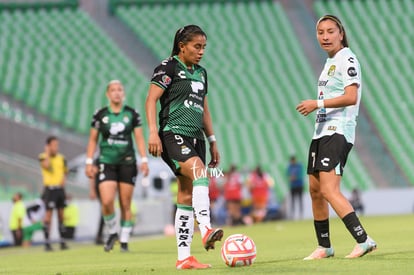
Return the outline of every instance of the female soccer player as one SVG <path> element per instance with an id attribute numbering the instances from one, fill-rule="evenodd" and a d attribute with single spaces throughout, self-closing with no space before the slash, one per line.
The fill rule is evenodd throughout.
<path id="1" fill-rule="evenodd" d="M 322 49 L 327 52 L 328 58 L 319 78 L 317 100 L 304 100 L 296 108 L 302 115 L 306 116 L 317 109 L 315 129 L 309 152 L 308 165 L 308 171 L 314 221 L 314 225 L 319 245 L 315 251 L 304 259 L 309 260 L 325 258 L 333 256 L 334 252 L 330 242 L 329 231 L 329 215 L 328 202 L 343 222 L 358 244 L 346 258 L 353 258 L 360 257 L 376 249 L 376 243 L 367 234 L 350 203 L 340 191 L 340 183 L 347 157 L 353 145 L 355 137 L 355 130 L 361 95 L 361 72 L 359 62 L 355 55 L 348 47 L 348 43 L 344 27 L 336 16 L 326 15 L 319 19 L 316 25 L 317 39 Z"/>
<path id="2" fill-rule="evenodd" d="M 136 146 L 141 157 L 141 164 L 140 169 L 144 176 L 148 175 L 148 161 L 145 151 L 145 143 L 141 126 L 141 119 L 139 114 L 132 108 L 124 104 L 125 93 L 122 83 L 118 80 L 113 80 L 108 83 L 106 91 L 106 95 L 109 101 L 109 106 L 97 110 L 93 116 L 86 156 L 86 173 L 88 177 L 93 178 L 94 176 L 93 157 L 97 146 L 99 135 L 101 136 L 99 147 L 100 148 L 98 177 L 99 183 L 99 190 L 102 207 L 102 211 L 104 222 L 108 229 L 110 235 L 104 247 L 105 252 L 112 250 L 115 243 L 118 239 L 118 233 L 114 207 L 114 202 L 117 190 L 118 188 L 121 213 L 121 227 L 119 240 L 121 244 L 121 251 L 125 252 L 128 251 L 128 244 L 129 236 L 132 230 L 131 203 L 137 171 L 135 152 L 132 137 L 133 134 L 135 140 Z"/>
<path id="3" fill-rule="evenodd" d="M 222 229 L 211 229 L 210 216 L 208 186 L 209 181 L 205 172 L 205 149 L 204 134 L 209 138 L 211 159 L 208 167 L 216 167 L 219 163 L 220 157 L 218 152 L 206 96 L 207 92 L 207 71 L 198 64 L 203 56 L 206 45 L 207 36 L 199 26 L 189 25 L 176 31 L 171 57 L 163 61 L 154 71 L 146 102 L 146 112 L 149 129 L 149 152 L 154 156 L 161 156 L 177 176 L 178 185 L 177 208 L 175 219 L 175 224 L 178 252 L 177 269 L 194 269 L 209 268 L 210 264 L 201 264 L 189 253 L 194 229 L 194 213 L 199 226 L 205 250 L 213 249 L 216 241 L 221 240 L 223 233 Z M 159 113 L 159 130 L 157 126 L 156 113 L 156 104 L 158 100 L 161 104 L 161 109 Z"/>

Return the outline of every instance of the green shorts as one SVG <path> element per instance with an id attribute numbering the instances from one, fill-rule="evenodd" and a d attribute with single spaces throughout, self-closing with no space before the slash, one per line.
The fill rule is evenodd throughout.
<path id="1" fill-rule="evenodd" d="M 42 230 L 43 228 L 43 224 L 40 222 L 36 222 L 29 226 L 23 228 L 23 241 L 31 241 L 32 238 L 35 231 Z"/>

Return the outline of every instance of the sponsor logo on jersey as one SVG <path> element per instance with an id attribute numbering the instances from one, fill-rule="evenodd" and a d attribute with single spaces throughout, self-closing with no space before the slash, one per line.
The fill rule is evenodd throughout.
<path id="1" fill-rule="evenodd" d="M 203 106 L 201 106 L 201 105 L 190 100 L 186 99 L 184 102 L 184 106 L 188 108 L 192 108 L 191 107 L 198 109 L 202 111 L 204 110 Z"/>
<path id="2" fill-rule="evenodd" d="M 319 80 L 318 82 L 318 86 L 322 87 L 326 86 L 329 80 Z"/>
<path id="3" fill-rule="evenodd" d="M 125 125 L 121 122 L 113 122 L 115 123 L 111 123 L 111 126 L 109 131 L 111 135 L 116 135 L 125 130 Z"/>
<path id="4" fill-rule="evenodd" d="M 333 76 L 335 74 L 336 66 L 335 65 L 331 65 L 329 69 L 327 74 L 329 75 L 327 76 Z"/>
<path id="5" fill-rule="evenodd" d="M 352 77 L 353 77 L 357 76 L 357 72 L 355 68 L 356 67 L 349 67 L 347 71 L 348 75 Z"/>
<path id="6" fill-rule="evenodd" d="M 102 122 L 106 124 L 109 122 L 109 118 L 110 117 L 106 116 L 102 118 Z"/>
<path id="7" fill-rule="evenodd" d="M 186 79 L 186 77 L 185 70 L 184 72 L 183 70 L 179 72 L 178 75 L 181 79 Z"/>
<path id="8" fill-rule="evenodd" d="M 171 82 L 172 81 L 171 77 L 170 77 L 167 75 L 163 75 L 162 78 L 162 84 L 165 84 L 163 85 L 168 86 Z"/>

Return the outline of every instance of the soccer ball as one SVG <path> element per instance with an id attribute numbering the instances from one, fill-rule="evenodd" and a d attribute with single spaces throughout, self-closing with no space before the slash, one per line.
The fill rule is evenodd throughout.
<path id="1" fill-rule="evenodd" d="M 252 265 L 256 258 L 256 246 L 252 239 L 247 236 L 243 234 L 235 234 L 230 236 L 225 240 L 221 249 L 221 256 L 226 265 L 232 267 L 243 266 L 247 266 Z"/>

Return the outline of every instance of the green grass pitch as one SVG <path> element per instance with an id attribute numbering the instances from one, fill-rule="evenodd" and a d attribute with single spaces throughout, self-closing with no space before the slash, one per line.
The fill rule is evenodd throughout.
<path id="1" fill-rule="evenodd" d="M 130 244 L 131 253 L 120 253 L 118 244 L 111 253 L 105 253 L 102 247 L 89 244 L 82 244 L 72 243 L 69 251 L 59 251 L 56 244 L 54 252 L 45 253 L 43 247 L 37 246 L 26 249 L 20 248 L 0 249 L 0 274 L 49 274 L 53 275 L 80 274 L 235 274 L 388 274 L 414 274 L 414 218 L 411 214 L 406 216 L 368 217 L 362 217 L 361 220 L 367 231 L 378 243 L 378 250 L 358 259 L 343 259 L 354 247 L 354 241 L 339 219 L 331 219 L 331 238 L 335 251 L 335 258 L 313 261 L 302 261 L 303 257 L 307 256 L 316 246 L 312 220 L 298 221 L 281 221 L 266 223 L 245 227 L 224 228 L 226 237 L 232 234 L 239 233 L 247 234 L 255 241 L 257 248 L 257 260 L 251 267 L 232 268 L 225 266 L 220 257 L 220 243 L 215 250 L 207 252 L 202 248 L 199 233 L 195 233 L 192 252 L 200 262 L 211 263 L 213 267 L 207 270 L 187 270 L 179 271 L 175 270 L 176 250 L 174 237 L 134 238 Z"/>

